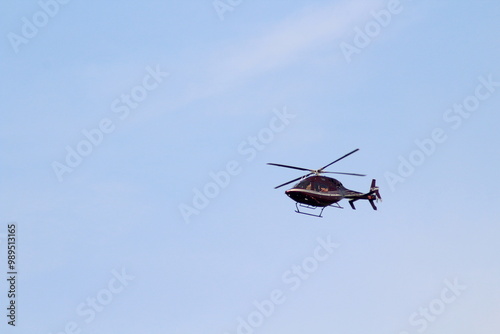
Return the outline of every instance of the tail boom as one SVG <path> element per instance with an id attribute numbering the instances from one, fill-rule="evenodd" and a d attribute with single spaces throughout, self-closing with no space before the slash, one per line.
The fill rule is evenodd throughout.
<path id="1" fill-rule="evenodd" d="M 379 189 L 376 185 L 376 181 L 377 180 L 373 179 L 371 185 L 370 190 L 369 192 L 364 194 L 362 193 L 352 191 L 351 193 L 346 196 L 346 198 L 350 198 L 349 203 L 352 209 L 355 210 L 354 202 L 361 199 L 368 200 L 374 210 L 378 210 L 375 204 L 375 200 L 376 201 L 382 200 L 381 195 L 380 197 Z"/>

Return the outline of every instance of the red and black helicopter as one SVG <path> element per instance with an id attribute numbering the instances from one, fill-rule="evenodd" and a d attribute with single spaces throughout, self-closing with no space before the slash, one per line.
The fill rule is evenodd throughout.
<path id="1" fill-rule="evenodd" d="M 322 176 L 320 175 L 324 173 L 360 176 L 366 176 L 362 174 L 324 171 L 326 168 L 337 162 L 358 151 L 360 149 L 356 149 L 321 168 L 316 170 L 274 163 L 267 163 L 270 165 L 294 169 L 304 171 L 310 172 L 305 175 L 282 184 L 275 187 L 276 189 L 296 181 L 300 181 L 291 188 L 285 191 L 286 195 L 296 202 L 297 213 L 321 217 L 325 207 L 330 206 L 339 208 L 343 208 L 337 203 L 343 199 L 348 199 L 350 206 L 355 210 L 354 202 L 361 199 L 368 200 L 374 210 L 377 210 L 374 201 L 381 200 L 379 189 L 376 185 L 376 180 L 373 178 L 369 192 L 363 193 L 347 189 L 337 180 L 333 178 Z M 311 209 L 321 208 L 321 212 L 317 215 L 306 212 L 300 211 L 299 206 Z"/>

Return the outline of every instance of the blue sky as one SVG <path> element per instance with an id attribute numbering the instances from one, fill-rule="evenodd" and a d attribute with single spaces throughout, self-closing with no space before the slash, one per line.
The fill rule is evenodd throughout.
<path id="1" fill-rule="evenodd" d="M 500 71 L 499 6 L 495 1 L 464 2 L 448 1 L 191 1 L 177 4 L 159 1 L 113 3 L 45 0 L 1 4 L 2 59 L 1 190 L 0 262 L 6 276 L 6 225 L 16 222 L 18 238 L 18 288 L 16 330 L 6 323 L 6 310 L 0 326 L 4 332 L 35 333 L 269 333 L 498 333 L 500 308 L 498 227 Z M 271 162 L 318 168 L 359 147 L 360 151 L 332 166 L 331 170 L 368 174 L 364 177 L 338 177 L 347 188 L 365 192 L 375 177 L 384 200 L 374 212 L 367 203 L 357 203 L 357 210 L 326 208 L 321 219 L 295 214 L 293 202 L 273 186 L 300 176 L 300 172 L 265 165 Z M 2 310 L 8 305 L 7 280 L 1 280 Z"/>

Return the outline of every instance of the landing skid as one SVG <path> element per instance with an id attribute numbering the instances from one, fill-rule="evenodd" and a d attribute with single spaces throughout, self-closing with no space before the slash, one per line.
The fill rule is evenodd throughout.
<path id="1" fill-rule="evenodd" d="M 295 205 L 296 205 L 296 209 L 295 212 L 297 213 L 315 217 L 322 218 L 322 213 L 325 208 L 326 207 L 321 207 L 321 209 L 319 215 L 307 212 L 301 211 L 300 212 L 299 206 L 303 208 L 306 208 L 310 210 L 315 210 L 319 208 L 319 207 L 308 205 L 296 202 Z M 341 209 L 344 209 L 337 203 L 330 205 L 329 206 Z"/>

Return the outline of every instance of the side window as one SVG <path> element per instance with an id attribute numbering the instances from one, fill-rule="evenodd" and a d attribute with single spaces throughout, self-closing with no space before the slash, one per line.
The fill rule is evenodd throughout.
<path id="1" fill-rule="evenodd" d="M 305 180 L 301 182 L 295 186 L 300 189 L 312 190 L 311 189 L 311 184 L 309 180 Z"/>
<path id="2" fill-rule="evenodd" d="M 318 184 L 318 188 L 317 191 L 324 192 L 328 192 L 329 190 L 329 185 L 327 183 L 323 182 L 319 182 Z"/>

